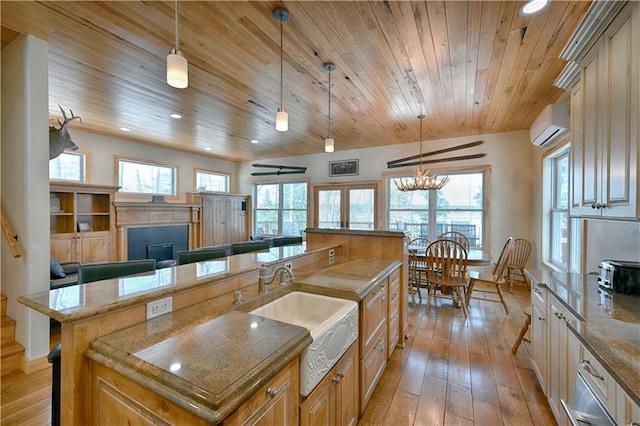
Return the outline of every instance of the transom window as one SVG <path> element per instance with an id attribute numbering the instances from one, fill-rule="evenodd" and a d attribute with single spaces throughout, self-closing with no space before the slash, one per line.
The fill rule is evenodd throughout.
<path id="1" fill-rule="evenodd" d="M 53 180 L 64 180 L 82 182 L 86 182 L 86 153 L 66 151 L 57 157 L 49 161 L 49 178 Z"/>
<path id="2" fill-rule="evenodd" d="M 485 170 L 474 170 L 470 171 L 448 173 L 449 181 L 442 190 L 400 192 L 397 188 L 395 182 L 411 175 L 387 177 L 388 199 L 388 228 L 407 231 L 412 239 L 420 237 L 433 241 L 446 231 L 457 231 L 463 233 L 469 238 L 471 247 L 482 248 L 485 244 L 485 221 L 486 203 L 485 198 L 486 176 Z"/>
<path id="3" fill-rule="evenodd" d="M 308 186 L 306 182 L 289 182 L 285 183 L 254 184 L 254 233 L 266 235 L 291 235 L 302 236 L 307 224 Z"/>
<path id="4" fill-rule="evenodd" d="M 139 194 L 151 194 L 172 196 L 176 196 L 177 178 L 177 166 L 131 159 L 116 158 L 119 180 L 120 192 L 124 193 Z"/>
<path id="5" fill-rule="evenodd" d="M 195 169 L 195 187 L 197 191 L 206 191 L 229 192 L 229 175 L 227 174 L 199 169 Z"/>

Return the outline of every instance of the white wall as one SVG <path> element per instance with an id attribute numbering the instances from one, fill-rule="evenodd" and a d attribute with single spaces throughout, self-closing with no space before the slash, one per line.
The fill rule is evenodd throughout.
<path id="1" fill-rule="evenodd" d="M 49 348 L 49 320 L 44 316 L 16 302 L 18 296 L 48 290 L 49 286 L 48 145 L 48 43 L 31 36 L 20 36 L 2 50 L 2 127 L 1 188 L 2 206 L 16 234 L 22 251 L 22 257 L 14 259 L 3 236 L 2 247 L 2 293 L 8 297 L 8 315 L 16 320 L 16 340 L 25 347 L 25 356 L 30 359 L 45 355 Z"/>
<path id="2" fill-rule="evenodd" d="M 178 186 L 179 199 L 170 202 L 186 202 L 186 192 L 194 192 L 193 181 L 193 169 L 198 168 L 231 174 L 230 184 L 232 193 L 237 192 L 237 163 L 170 149 L 87 132 L 70 127 L 69 133 L 80 151 L 88 153 L 88 183 L 110 185 L 118 185 L 115 173 L 115 164 L 114 155 L 175 164 L 179 165 Z M 136 201 L 130 198 L 124 198 L 116 194 L 116 200 Z M 149 201 L 151 197 L 145 196 L 138 199 L 140 201 Z M 82 111 L 74 111 L 77 115 L 82 116 Z"/>
<path id="3" fill-rule="evenodd" d="M 528 131 L 521 131 L 423 142 L 423 152 L 431 151 L 483 139 L 484 144 L 476 147 L 440 155 L 432 158 L 441 158 L 479 153 L 486 153 L 485 157 L 478 159 L 434 164 L 431 170 L 435 172 L 447 167 L 460 167 L 486 165 L 491 165 L 489 220 L 488 228 L 491 236 L 489 243 L 493 256 L 497 257 L 507 237 L 511 235 L 534 240 L 532 218 L 534 185 L 537 181 L 531 159 L 535 148 L 530 144 Z M 306 178 L 311 184 L 368 181 L 383 182 L 383 174 L 408 170 L 406 169 L 387 169 L 387 161 L 417 154 L 419 150 L 419 143 L 410 143 L 382 147 L 294 157 L 263 160 L 258 161 L 261 163 L 308 167 L 305 175 L 292 175 L 295 179 Z M 342 160 L 359 159 L 359 175 L 346 177 L 328 177 L 329 161 Z M 251 172 L 265 170 L 252 167 L 253 162 L 245 162 L 239 167 L 240 192 L 250 194 L 253 183 L 268 180 L 250 176 Z M 283 177 L 273 176 L 272 181 L 283 180 Z M 318 150 L 323 149 L 321 141 L 318 142 Z M 385 200 L 380 198 L 383 208 Z M 339 138 L 335 144 L 339 145 Z"/>

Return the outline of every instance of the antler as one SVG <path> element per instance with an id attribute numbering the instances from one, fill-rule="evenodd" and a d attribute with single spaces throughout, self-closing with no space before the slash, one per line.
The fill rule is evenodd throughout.
<path id="1" fill-rule="evenodd" d="M 62 107 L 58 105 L 62 113 L 64 119 L 64 123 L 60 123 L 59 119 L 57 120 L 61 128 L 66 127 L 67 124 L 71 121 L 75 119 L 79 119 L 81 123 L 82 122 L 81 117 L 77 116 L 74 116 L 73 112 L 70 108 L 71 118 L 67 118 L 66 114 Z"/>

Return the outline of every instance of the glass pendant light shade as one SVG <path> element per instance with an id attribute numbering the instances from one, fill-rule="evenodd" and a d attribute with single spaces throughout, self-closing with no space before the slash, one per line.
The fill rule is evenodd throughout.
<path id="1" fill-rule="evenodd" d="M 328 153 L 334 152 L 334 139 L 332 138 L 326 138 L 325 141 L 325 152 Z"/>
<path id="2" fill-rule="evenodd" d="M 282 132 L 284 132 L 288 130 L 288 113 L 283 109 L 285 108 L 279 108 L 276 114 L 276 130 Z"/>
<path id="3" fill-rule="evenodd" d="M 167 62 L 167 84 L 176 88 L 184 88 L 188 87 L 188 63 L 186 59 L 179 50 L 172 49 L 166 60 Z"/>

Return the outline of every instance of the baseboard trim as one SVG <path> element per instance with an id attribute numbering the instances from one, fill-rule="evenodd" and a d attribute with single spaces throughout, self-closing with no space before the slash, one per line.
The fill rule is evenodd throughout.
<path id="1" fill-rule="evenodd" d="M 51 364 L 49 363 L 46 355 L 33 359 L 29 359 L 23 355 L 20 360 L 20 367 L 23 372 L 28 375 L 47 368 L 51 368 Z"/>

